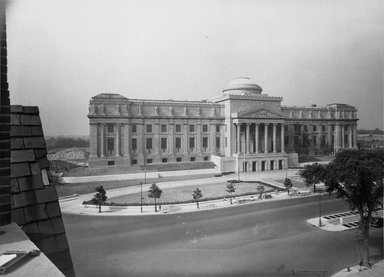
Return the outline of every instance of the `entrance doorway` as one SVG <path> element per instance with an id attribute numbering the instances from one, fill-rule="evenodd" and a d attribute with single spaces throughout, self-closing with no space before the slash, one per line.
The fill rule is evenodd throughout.
<path id="1" fill-rule="evenodd" d="M 243 172 L 247 172 L 247 170 L 248 162 L 243 162 Z"/>
<path id="2" fill-rule="evenodd" d="M 270 170 L 273 171 L 274 169 L 274 161 L 272 161 L 274 160 L 270 161 Z"/>
<path id="3" fill-rule="evenodd" d="M 261 164 L 261 171 L 265 171 L 265 161 L 262 161 Z"/>
<path id="4" fill-rule="evenodd" d="M 256 170 L 256 161 L 253 161 L 252 164 L 252 171 L 255 172 Z"/>
<path id="5" fill-rule="evenodd" d="M 279 160 L 279 169 L 282 170 L 283 168 L 283 160 Z"/>

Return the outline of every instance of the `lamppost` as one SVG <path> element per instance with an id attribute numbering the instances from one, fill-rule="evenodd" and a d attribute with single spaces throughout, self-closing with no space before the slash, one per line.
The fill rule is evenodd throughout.
<path id="1" fill-rule="evenodd" d="M 319 227 L 323 226 L 322 225 L 321 218 L 321 207 L 322 193 L 320 193 L 319 196 Z"/>
<path id="2" fill-rule="evenodd" d="M 143 205 L 142 200 L 143 202 L 142 191 L 142 183 L 141 181 L 139 185 L 141 189 L 140 205 L 141 209 L 141 213 L 143 213 Z"/>

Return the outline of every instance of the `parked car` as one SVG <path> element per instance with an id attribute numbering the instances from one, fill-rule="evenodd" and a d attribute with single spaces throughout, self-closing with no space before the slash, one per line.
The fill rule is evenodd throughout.
<path id="1" fill-rule="evenodd" d="M 373 217 L 371 221 L 371 226 L 373 227 L 382 228 L 383 226 L 383 218 L 381 217 Z"/>

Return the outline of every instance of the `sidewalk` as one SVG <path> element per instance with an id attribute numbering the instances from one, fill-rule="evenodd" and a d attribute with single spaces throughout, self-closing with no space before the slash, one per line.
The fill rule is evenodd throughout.
<path id="1" fill-rule="evenodd" d="M 373 264 L 371 268 L 363 267 L 361 267 L 361 271 L 359 271 L 360 266 L 354 266 L 349 268 L 350 272 L 347 268 L 340 271 L 333 275 L 331 276 L 334 277 L 342 277 L 346 276 L 351 277 L 380 277 L 384 276 L 384 261 L 380 261 L 380 262 Z"/>
<path id="2" fill-rule="evenodd" d="M 87 215 L 110 216 L 158 215 L 172 213 L 180 213 L 201 211 L 219 208 L 230 207 L 236 205 L 253 203 L 261 201 L 271 201 L 290 197 L 286 192 L 268 193 L 272 195 L 272 199 L 258 199 L 257 195 L 237 197 L 231 206 L 229 198 L 216 200 L 199 202 L 200 209 L 197 209 L 196 203 L 166 205 L 162 205 L 161 210 L 156 213 L 153 205 L 149 206 L 143 206 L 143 213 L 140 206 L 102 206 L 102 213 L 98 213 L 98 208 L 93 205 L 82 205 L 83 201 L 91 200 L 95 193 L 84 194 L 71 197 L 64 197 L 59 200 L 62 212 L 67 213 Z M 175 181 L 161 182 L 159 186 L 163 189 L 190 186 L 202 186 L 207 183 L 211 184 L 224 182 L 233 179 L 237 179 L 237 174 L 225 175 L 227 176 L 195 179 L 191 179 Z M 249 180 L 256 181 L 261 181 L 265 179 L 269 179 L 273 176 L 275 178 L 285 178 L 286 174 L 290 177 L 294 176 L 298 170 L 288 170 L 286 171 L 255 173 L 241 173 L 241 179 L 245 181 Z M 113 189 L 107 191 L 107 196 L 110 198 L 129 194 L 140 193 L 140 186 L 131 186 L 129 187 Z M 147 192 L 151 184 L 144 184 L 143 191 Z"/>

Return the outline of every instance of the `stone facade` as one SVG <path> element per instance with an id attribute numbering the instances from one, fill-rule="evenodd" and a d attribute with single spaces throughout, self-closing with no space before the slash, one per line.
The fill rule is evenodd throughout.
<path id="1" fill-rule="evenodd" d="M 186 101 L 129 99 L 117 94 L 100 94 L 92 98 L 89 105 L 90 135 L 90 165 L 113 165 L 117 164 L 142 165 L 157 163 L 208 161 L 214 156 L 226 164 L 225 171 L 260 171 L 285 169 L 293 163 L 296 152 L 310 154 L 327 154 L 345 148 L 356 148 L 357 109 L 345 104 L 331 104 L 324 107 L 289 107 L 281 105 L 282 98 L 270 96 L 262 92 L 262 88 L 247 78 L 239 78 L 230 82 L 220 96 L 208 101 Z"/>

